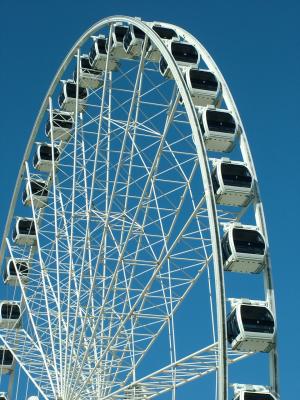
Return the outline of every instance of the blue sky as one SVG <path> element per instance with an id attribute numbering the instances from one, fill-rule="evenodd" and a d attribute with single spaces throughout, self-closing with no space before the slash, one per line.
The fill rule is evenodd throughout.
<path id="1" fill-rule="evenodd" d="M 1 132 L 0 139 L 2 154 L 0 161 L 1 202 L 0 229 L 3 229 L 13 187 L 26 144 L 38 109 L 52 78 L 65 55 L 78 37 L 91 25 L 103 17 L 118 14 L 137 16 L 149 21 L 154 20 L 171 22 L 188 30 L 204 44 L 214 58 L 224 75 L 236 101 L 246 129 L 257 171 L 264 203 L 270 239 L 274 281 L 276 292 L 279 333 L 280 365 L 282 398 L 291 396 L 300 391 L 299 344 L 297 348 L 300 327 L 299 316 L 299 290 L 300 274 L 298 258 L 299 241 L 297 231 L 299 216 L 297 209 L 299 194 L 299 129 L 296 117 L 298 113 L 300 81 L 298 70 L 300 37 L 299 32 L 299 21 L 300 5 L 295 1 L 260 0 L 244 1 L 197 1 L 185 0 L 182 4 L 166 0 L 148 2 L 115 0 L 111 2 L 89 0 L 81 1 L 20 1 L 2 2 L 0 31 L 1 37 L 1 53 L 2 66 L 0 75 L 1 89 Z"/>

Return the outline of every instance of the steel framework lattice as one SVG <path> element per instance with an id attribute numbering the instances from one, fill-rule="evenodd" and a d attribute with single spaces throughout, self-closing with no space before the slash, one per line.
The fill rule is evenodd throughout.
<path id="1" fill-rule="evenodd" d="M 234 351 L 227 347 L 225 288 L 221 245 L 222 227 L 233 222 L 250 221 L 260 229 L 267 243 L 267 234 L 254 166 L 242 122 L 225 80 L 206 49 L 189 33 L 178 27 L 164 23 L 160 24 L 175 31 L 179 40 L 194 45 L 201 57 L 200 66 L 213 72 L 221 84 L 222 94 L 215 105 L 230 111 L 239 124 L 238 141 L 234 155 L 247 165 L 255 181 L 255 195 L 248 206 L 240 208 L 217 205 L 211 178 L 212 163 L 221 155 L 207 150 L 199 122 L 198 112 L 184 76 L 185 69 L 178 65 L 167 44 L 153 28 L 153 24 L 129 17 L 117 16 L 102 20 L 90 28 L 76 43 L 63 62 L 51 85 L 35 122 L 20 170 L 7 219 L 0 255 L 3 268 L 9 258 L 15 265 L 21 260 L 28 260 L 28 276 L 25 282 L 18 270 L 15 285 L 9 285 L 6 293 L 10 300 L 20 302 L 22 323 L 13 327 L 0 326 L 1 343 L 13 354 L 14 362 L 7 375 L 3 366 L 0 391 L 7 393 L 9 399 L 26 399 L 33 394 L 48 400 L 150 399 L 168 392 L 175 398 L 178 388 L 208 375 L 214 375 L 216 383 L 206 398 L 228 399 L 228 367 L 246 358 L 255 357 L 254 353 Z M 72 79 L 74 69 L 79 78 L 81 56 L 89 52 L 93 36 L 98 38 L 100 33 L 107 37 L 107 52 L 99 86 L 88 89 L 85 107 L 80 113 L 79 82 L 77 78 L 73 127 L 68 140 L 57 140 L 52 131 L 47 139 L 43 130 L 48 117 L 52 126 L 62 80 Z M 126 27 L 135 26 L 145 33 L 139 55 L 115 60 L 112 52 L 114 27 L 118 24 Z M 180 310 L 189 306 L 195 319 L 203 320 L 198 348 L 184 354 L 178 337 L 194 338 L 180 319 Z M 35 243 L 20 244 L 10 238 L 17 217 L 31 218 L 36 231 Z M 25 185 L 33 180 L 46 182 L 48 189 L 46 207 L 39 207 L 29 183 L 27 207 L 20 205 L 19 200 Z M 51 146 L 51 160 L 49 170 L 34 169 L 32 163 L 37 147 L 46 141 Z M 275 310 L 270 261 L 267 254 L 263 272 L 265 300 L 275 316 Z M 270 380 L 267 384 L 274 394 L 278 393 L 276 341 L 269 354 Z M 170 67 L 173 79 L 166 79 L 160 74 L 158 62 L 147 57 L 150 42 Z M 199 305 L 189 300 L 198 291 Z M 115 72 L 110 66 L 112 59 L 118 64 Z M 59 162 L 54 161 L 56 147 L 59 151 Z"/>

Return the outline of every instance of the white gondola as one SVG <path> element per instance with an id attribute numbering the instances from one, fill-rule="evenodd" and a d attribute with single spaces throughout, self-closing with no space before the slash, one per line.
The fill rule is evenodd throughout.
<path id="1" fill-rule="evenodd" d="M 233 400 L 278 400 L 267 388 L 258 386 L 257 387 L 252 385 L 244 385 L 244 387 L 240 389 L 235 391 L 235 394 Z"/>
<path id="2" fill-rule="evenodd" d="M 41 143 L 43 144 L 38 144 L 36 152 L 33 161 L 33 166 L 38 170 L 45 172 L 51 172 L 52 170 L 52 147 L 51 145 L 46 143 Z M 54 162 L 55 168 L 57 165 L 59 160 L 60 152 L 59 148 L 55 145 L 53 149 L 54 157 Z"/>
<path id="3" fill-rule="evenodd" d="M 239 127 L 237 122 L 233 116 L 228 110 L 218 109 L 212 106 L 208 106 L 203 109 L 199 109 L 199 122 L 207 150 L 219 152 L 228 152 L 232 150 L 235 144 L 236 139 L 238 132 Z"/>
<path id="4" fill-rule="evenodd" d="M 74 125 L 74 118 L 72 113 L 58 110 L 52 110 L 52 130 L 53 140 L 69 141 L 71 135 L 71 131 Z M 50 117 L 45 126 L 45 133 L 48 138 L 51 139 L 51 122 Z"/>
<path id="5" fill-rule="evenodd" d="M 130 387 L 124 390 L 124 400 L 143 400 L 147 398 L 147 394 L 144 387 L 142 385 L 138 384 L 135 384 Z"/>
<path id="6" fill-rule="evenodd" d="M 6 374 L 10 372 L 11 372 L 14 367 L 14 359 L 13 355 L 10 350 L 9 350 L 4 346 L 0 346 L 0 370 L 1 374 Z"/>
<path id="7" fill-rule="evenodd" d="M 253 198 L 254 194 L 254 180 L 250 172 L 245 163 L 241 162 L 233 161 L 223 158 L 214 162 L 214 167 L 212 173 L 212 180 L 216 201 L 219 204 L 233 206 L 247 206 Z"/>
<path id="8" fill-rule="evenodd" d="M 200 61 L 200 54 L 197 50 L 196 47 L 191 44 L 184 42 L 180 42 L 176 41 L 171 41 L 167 43 L 167 47 L 173 56 L 178 66 L 185 68 L 197 68 Z M 165 59 L 161 57 L 159 65 L 159 69 L 161 74 L 165 77 L 169 79 L 173 79 L 171 71 Z"/>
<path id="9" fill-rule="evenodd" d="M 105 71 L 107 63 L 107 70 L 110 71 L 114 71 L 118 70 L 119 66 L 119 61 L 115 57 L 110 54 L 107 62 L 107 54 L 108 44 L 107 39 L 104 35 L 100 35 L 100 36 L 93 38 L 94 40 L 93 46 L 91 48 L 89 54 L 89 58 L 90 64 L 92 68 L 101 71 Z"/>
<path id="10" fill-rule="evenodd" d="M 17 259 L 9 258 L 7 261 L 4 272 L 3 277 L 3 278 L 5 284 L 16 286 L 14 285 L 19 285 L 19 280 L 20 278 L 20 280 L 22 284 L 27 284 L 28 280 L 29 265 L 28 261 L 21 259 Z M 19 279 L 18 278 L 18 274 L 19 275 Z"/>
<path id="11" fill-rule="evenodd" d="M 7 393 L 1 392 L 0 393 L 0 400 L 8 400 L 8 398 L 6 394 Z"/>
<path id="12" fill-rule="evenodd" d="M 189 91 L 191 95 L 192 100 L 195 106 L 201 106 L 216 105 L 219 101 L 222 95 L 222 90 L 220 81 L 218 81 L 214 73 L 208 70 L 202 69 L 188 68 L 185 74 L 185 77 Z"/>
<path id="13" fill-rule="evenodd" d="M 21 318 L 21 308 L 19 303 L 18 302 L 8 301 L 1 301 L 0 304 L 0 328 L 17 328 L 20 326 Z"/>
<path id="14" fill-rule="evenodd" d="M 271 393 L 270 389 L 266 387 L 261 385 L 245 384 L 238 384 L 236 383 L 232 385 L 234 391 L 234 395 L 233 400 L 278 400 L 278 399 L 275 395 Z"/>
<path id="15" fill-rule="evenodd" d="M 31 201 L 31 194 L 32 196 L 33 203 L 35 207 L 36 208 L 41 208 L 46 206 L 47 204 L 49 190 L 48 192 L 48 182 L 40 179 L 32 179 L 29 181 L 27 181 L 25 189 L 23 193 L 22 200 L 23 204 L 27 206 L 31 206 L 32 202 Z"/>
<path id="16" fill-rule="evenodd" d="M 60 96 L 59 94 L 58 102 L 60 107 L 63 111 L 72 112 L 76 112 L 76 102 L 77 104 L 77 109 L 78 113 L 83 112 L 86 106 L 86 99 L 88 95 L 88 89 L 78 86 L 78 100 L 77 97 L 77 83 L 72 80 L 68 80 L 63 82 L 63 86 Z"/>
<path id="17" fill-rule="evenodd" d="M 120 59 L 133 58 L 127 54 L 124 48 L 123 43 L 124 38 L 129 28 L 120 24 L 117 23 L 112 26 L 112 40 L 110 52 L 110 57 L 112 57 L 118 60 Z"/>
<path id="18" fill-rule="evenodd" d="M 12 238 L 14 243 L 18 245 L 34 245 L 36 242 L 36 231 L 34 222 L 33 218 L 28 218 L 18 217 L 16 223 L 15 227 L 12 234 Z"/>
<path id="19" fill-rule="evenodd" d="M 159 24 L 152 24 L 152 28 L 158 35 L 165 44 L 172 40 L 173 41 L 179 41 L 179 37 L 176 32 L 176 31 L 172 29 Z M 148 40 L 146 55 L 146 59 L 151 60 L 149 61 L 159 62 L 161 57 L 161 53 L 157 47 L 152 41 Z"/>
<path id="20" fill-rule="evenodd" d="M 243 225 L 235 223 L 231 223 L 226 228 L 226 232 L 223 237 L 222 242 L 223 264 L 226 271 L 245 273 L 258 273 L 262 271 L 265 266 L 266 247 L 264 237 L 256 226 Z"/>
<path id="21" fill-rule="evenodd" d="M 37 396 L 31 396 L 26 399 L 28 400 L 39 400 L 39 397 Z"/>
<path id="22" fill-rule="evenodd" d="M 123 43 L 124 49 L 126 53 L 127 54 L 132 57 L 136 57 L 140 56 L 145 38 L 145 34 L 142 30 L 135 26 L 131 25 L 130 25 L 128 30 L 125 36 L 124 37 Z"/>
<path id="23" fill-rule="evenodd" d="M 93 69 L 90 63 L 90 61 L 89 56 L 85 55 L 80 56 L 79 69 L 79 83 L 80 87 L 85 88 L 96 89 L 102 86 L 103 84 L 103 72 L 98 70 L 99 69 Z M 73 78 L 76 83 L 77 81 L 77 66 L 73 74 Z"/>
<path id="24" fill-rule="evenodd" d="M 264 302 L 252 301 L 243 299 L 236 302 L 231 312 L 227 318 L 227 336 L 233 350 L 248 352 L 268 352 L 273 348 L 274 344 L 275 326 L 274 317 L 269 309 Z"/>

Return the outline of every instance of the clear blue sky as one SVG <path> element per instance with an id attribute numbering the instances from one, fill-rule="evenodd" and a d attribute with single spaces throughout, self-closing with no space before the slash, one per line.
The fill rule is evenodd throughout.
<path id="1" fill-rule="evenodd" d="M 300 138 L 298 118 L 299 111 L 299 46 L 300 42 L 299 27 L 300 4 L 296 1 L 258 0 L 244 1 L 238 0 L 192 1 L 174 2 L 169 0 L 151 1 L 97 1 L 93 0 L 77 1 L 65 0 L 19 1 L 2 1 L 0 8 L 1 18 L 0 28 L 1 40 L 1 132 L 0 137 L 2 153 L 0 160 L 1 203 L 0 220 L 0 229 L 3 229 L 13 187 L 29 134 L 41 102 L 57 68 L 74 42 L 89 26 L 105 16 L 119 14 L 138 16 L 146 20 L 159 20 L 174 23 L 188 30 L 204 44 L 217 62 L 229 85 L 244 121 L 256 166 L 265 207 L 270 239 L 278 312 L 282 398 L 296 398 L 295 393 L 300 393 L 299 338 L 300 324 L 299 320 L 300 296 L 299 241 L 297 231 L 299 220 L 298 206 L 300 193 L 299 186 Z M 200 398 L 195 392 L 194 398 Z"/>

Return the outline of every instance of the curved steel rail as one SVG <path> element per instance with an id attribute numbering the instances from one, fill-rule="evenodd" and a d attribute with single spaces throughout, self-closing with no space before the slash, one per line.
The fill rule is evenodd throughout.
<path id="1" fill-rule="evenodd" d="M 257 225 L 263 234 L 265 239 L 267 251 L 267 256 L 266 267 L 263 272 L 264 276 L 265 297 L 273 314 L 275 317 L 275 324 L 276 322 L 276 311 L 274 289 L 272 275 L 271 262 L 269 252 L 269 242 L 263 205 L 260 193 L 256 171 L 246 134 L 242 121 L 233 97 L 223 76 L 220 70 L 209 53 L 201 43 L 193 36 L 188 32 L 180 28 L 179 27 L 180 32 L 189 42 L 194 44 L 200 53 L 206 64 L 217 76 L 222 85 L 222 94 L 227 106 L 229 106 L 237 119 L 241 128 L 240 142 L 240 146 L 244 161 L 247 163 L 256 182 L 256 196 L 254 201 L 255 217 Z M 275 347 L 270 353 L 269 363 L 270 373 L 270 379 L 272 390 L 277 394 L 279 394 L 279 374 L 278 359 L 277 344 L 275 341 Z M 164 24 L 174 29 L 178 27 L 171 24 Z"/>
<path id="2" fill-rule="evenodd" d="M 96 23 L 83 34 L 68 53 L 54 78 L 44 99 L 34 124 L 24 155 L 13 194 L 4 231 L 0 252 L 0 265 L 2 265 L 6 244 L 6 238 L 9 233 L 16 203 L 25 172 L 25 163 L 28 159 L 44 114 L 47 109 L 48 100 L 54 91 L 69 63 L 76 54 L 78 48 L 97 31 L 106 26 L 118 22 L 122 22 L 132 24 L 143 30 L 148 37 L 157 47 L 169 65 L 183 100 L 189 120 L 191 128 L 196 145 L 206 198 L 210 227 L 215 280 L 217 313 L 218 341 L 218 400 L 227 400 L 228 377 L 227 370 L 227 349 L 225 293 L 221 247 L 216 206 L 210 172 L 208 159 L 198 120 L 192 99 L 181 71 L 173 57 L 162 40 L 151 28 L 148 23 L 135 18 L 124 16 L 114 16 L 100 20 Z M 195 45 L 208 67 L 215 73 L 222 84 L 224 100 L 234 114 L 242 128 L 241 139 L 241 149 L 244 160 L 249 166 L 256 180 L 256 175 L 254 165 L 245 133 L 237 108 L 224 78 L 210 55 L 199 41 L 183 29 L 168 23 L 162 24 L 173 29 L 189 42 Z M 275 314 L 275 305 L 270 263 L 269 259 L 264 273 L 266 297 L 274 314 Z M 277 353 L 276 348 L 270 353 L 270 370 L 272 389 L 278 394 L 278 368 Z M 255 210 L 256 220 L 266 239 L 267 246 L 267 234 L 263 209 L 257 184 L 257 194 L 255 202 Z"/>

